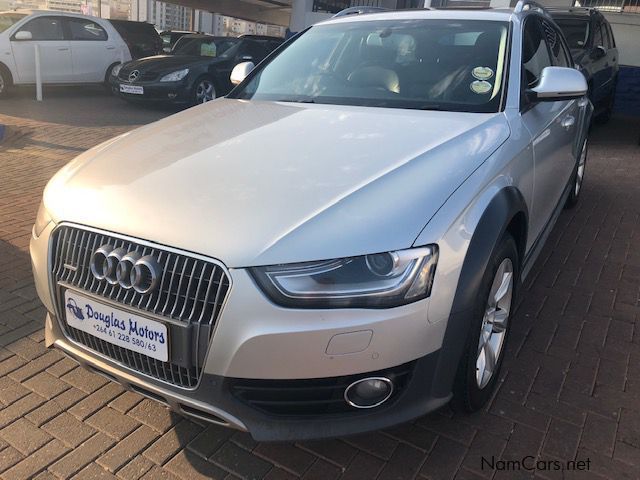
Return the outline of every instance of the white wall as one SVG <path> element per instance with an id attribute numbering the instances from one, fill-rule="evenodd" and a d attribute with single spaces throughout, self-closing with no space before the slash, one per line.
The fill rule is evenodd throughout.
<path id="1" fill-rule="evenodd" d="M 620 57 L 618 62 L 622 65 L 640 67 L 640 14 L 614 14 L 606 13 L 605 15 L 612 27 Z"/>

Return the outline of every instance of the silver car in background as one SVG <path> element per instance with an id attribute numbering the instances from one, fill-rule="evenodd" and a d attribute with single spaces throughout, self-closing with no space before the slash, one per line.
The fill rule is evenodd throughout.
<path id="1" fill-rule="evenodd" d="M 311 27 L 257 65 L 239 64 L 231 76 L 239 85 L 225 98 L 182 112 L 97 146 L 63 168 L 47 185 L 30 244 L 37 290 L 46 308 L 46 345 L 60 349 L 86 367 L 182 413 L 250 432 L 256 440 L 282 440 L 338 436 L 382 428 L 415 418 L 449 403 L 464 411 L 476 411 L 487 402 L 498 379 L 519 288 L 564 206 L 576 204 L 584 176 L 591 105 L 585 96 L 587 85 L 552 18 L 536 4 L 519 3 L 514 10 L 417 10 L 345 16 Z"/>

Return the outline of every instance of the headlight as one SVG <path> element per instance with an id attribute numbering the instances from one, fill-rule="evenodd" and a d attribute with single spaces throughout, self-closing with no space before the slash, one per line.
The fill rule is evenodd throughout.
<path id="1" fill-rule="evenodd" d="M 35 236 L 38 237 L 48 225 L 52 220 L 47 211 L 45 207 L 43 202 L 41 201 L 37 214 L 36 220 L 33 228 Z"/>
<path id="2" fill-rule="evenodd" d="M 189 69 L 187 68 L 188 69 L 184 69 L 174 72 L 173 72 L 164 76 L 160 79 L 160 82 L 170 82 L 179 81 L 183 79 L 189 73 Z"/>
<path id="3" fill-rule="evenodd" d="M 438 256 L 437 244 L 413 249 L 332 260 L 251 268 L 250 272 L 264 292 L 276 303 L 287 307 L 310 308 L 387 308 L 413 302 L 429 296 L 435 272 Z"/>
<path id="4" fill-rule="evenodd" d="M 117 77 L 122 67 L 122 64 L 117 64 L 111 71 L 111 76 Z"/>

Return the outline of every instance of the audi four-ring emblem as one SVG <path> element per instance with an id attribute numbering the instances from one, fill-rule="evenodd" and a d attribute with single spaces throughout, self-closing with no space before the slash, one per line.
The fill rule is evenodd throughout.
<path id="1" fill-rule="evenodd" d="M 97 280 L 105 280 L 112 285 L 118 285 L 124 289 L 132 289 L 141 294 L 151 293 L 157 288 L 162 270 L 156 259 L 151 255 L 142 256 L 139 252 L 135 251 L 128 252 L 124 247 L 117 248 L 108 244 L 100 246 L 93 254 L 90 263 L 91 272 Z"/>

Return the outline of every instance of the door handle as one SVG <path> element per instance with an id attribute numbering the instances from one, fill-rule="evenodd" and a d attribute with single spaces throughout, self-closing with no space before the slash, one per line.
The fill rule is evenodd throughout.
<path id="1" fill-rule="evenodd" d="M 573 126 L 575 122 L 575 118 L 572 116 L 568 116 L 563 119 L 561 124 L 563 128 L 568 129 Z"/>
<path id="2" fill-rule="evenodd" d="M 107 50 L 115 50 L 115 47 L 106 47 Z"/>
<path id="3" fill-rule="evenodd" d="M 58 48 L 58 51 L 67 51 L 70 49 L 68 48 Z"/>

